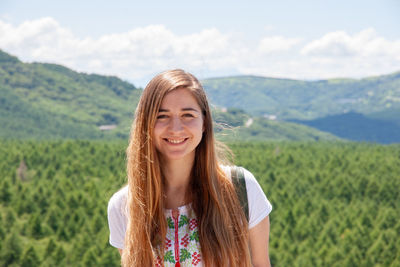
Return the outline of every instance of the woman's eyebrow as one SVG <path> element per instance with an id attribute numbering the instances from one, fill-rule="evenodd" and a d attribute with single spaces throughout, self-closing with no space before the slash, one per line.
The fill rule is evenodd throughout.
<path id="1" fill-rule="evenodd" d="M 200 113 L 199 112 L 198 110 L 194 108 L 189 107 L 187 108 L 182 108 L 181 111 L 192 111 L 196 112 Z M 169 111 L 168 109 L 164 109 L 160 108 L 159 111 L 160 112 L 169 112 Z"/>
<path id="2" fill-rule="evenodd" d="M 197 109 L 193 108 L 192 108 L 188 107 L 190 108 L 183 108 L 182 111 L 192 111 L 199 112 Z"/>

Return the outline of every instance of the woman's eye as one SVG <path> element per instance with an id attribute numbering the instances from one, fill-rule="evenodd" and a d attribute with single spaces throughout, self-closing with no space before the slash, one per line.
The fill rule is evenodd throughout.
<path id="1" fill-rule="evenodd" d="M 187 113 L 188 114 L 183 114 L 183 117 L 190 118 L 194 117 L 193 114 Z"/>
<path id="2" fill-rule="evenodd" d="M 167 115 L 159 115 L 158 114 L 157 119 L 163 119 L 167 118 Z"/>

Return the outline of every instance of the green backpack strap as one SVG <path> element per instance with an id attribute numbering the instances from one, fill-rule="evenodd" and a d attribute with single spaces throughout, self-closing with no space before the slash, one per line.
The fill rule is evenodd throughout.
<path id="1" fill-rule="evenodd" d="M 243 168 L 234 166 L 232 166 L 231 169 L 231 176 L 233 184 L 238 195 L 238 198 L 241 206 L 248 222 L 249 217 L 248 198 L 247 193 L 246 184 L 244 176 L 244 172 Z"/>

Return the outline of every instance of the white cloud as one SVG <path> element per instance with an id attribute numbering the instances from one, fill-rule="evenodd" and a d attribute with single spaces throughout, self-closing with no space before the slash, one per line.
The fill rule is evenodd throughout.
<path id="1" fill-rule="evenodd" d="M 321 57 L 358 57 L 360 56 L 365 57 L 386 56 L 395 58 L 400 61 L 400 40 L 394 41 L 390 41 L 378 36 L 374 29 L 370 28 L 353 35 L 352 36 L 343 31 L 338 31 L 329 33 L 320 38 L 309 43 L 302 49 L 301 53 L 305 55 Z"/>
<path id="2" fill-rule="evenodd" d="M 261 40 L 259 44 L 258 49 L 260 53 L 265 54 L 277 52 L 282 51 L 286 51 L 290 49 L 297 44 L 301 42 L 301 38 L 286 38 L 282 36 L 273 36 L 269 37 L 265 37 Z"/>
<path id="3" fill-rule="evenodd" d="M 69 30 L 62 27 L 52 18 L 44 18 L 25 22 L 18 26 L 14 26 L 0 21 L 0 47 L 26 61 L 37 61 L 56 62 L 81 71 L 114 74 L 127 79 L 139 79 L 150 73 L 158 72 L 166 68 L 177 67 L 197 70 L 202 69 L 219 70 L 237 63 L 237 56 L 240 49 L 235 50 L 235 40 L 228 34 L 223 34 L 214 28 L 187 35 L 178 36 L 162 25 L 151 25 L 146 27 L 133 29 L 128 32 L 104 35 L 97 39 L 80 39 L 74 36 Z"/>
<path id="4" fill-rule="evenodd" d="M 380 36 L 371 28 L 352 35 L 344 31 L 331 32 L 315 40 L 305 40 L 298 38 L 267 34 L 257 42 L 249 42 L 242 33 L 224 33 L 215 28 L 211 28 L 185 35 L 178 35 L 162 25 L 152 25 L 133 29 L 127 32 L 104 35 L 97 38 L 77 38 L 71 30 L 64 27 L 51 17 L 24 22 L 19 25 L 8 24 L 0 20 L 0 48 L 18 57 L 24 61 L 34 61 L 58 63 L 79 71 L 113 75 L 132 81 L 140 81 L 142 86 L 153 75 L 165 69 L 178 67 L 186 69 L 203 78 L 213 76 L 240 74 L 248 74 L 306 79 L 337 77 L 358 77 L 392 72 L 400 69 L 400 40 L 391 41 Z"/>

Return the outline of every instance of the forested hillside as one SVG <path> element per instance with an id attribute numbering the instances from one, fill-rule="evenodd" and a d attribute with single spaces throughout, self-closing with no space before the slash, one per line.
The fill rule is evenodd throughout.
<path id="1" fill-rule="evenodd" d="M 400 72 L 387 75 L 358 79 L 334 79 L 318 81 L 305 81 L 248 76 L 243 76 L 209 79 L 203 81 L 204 86 L 212 101 L 221 107 L 242 109 L 253 116 L 264 117 L 272 117 L 280 121 L 290 121 L 303 124 L 338 137 L 355 141 L 377 142 L 383 144 L 400 142 Z"/>
<path id="2" fill-rule="evenodd" d="M 276 115 L 280 120 L 295 119 L 313 119 L 331 115 L 340 114 L 352 111 L 364 114 L 383 112 L 389 109 L 398 111 L 400 107 L 400 72 L 391 74 L 361 79 L 334 79 L 315 81 L 307 81 L 248 76 L 242 76 L 208 79 L 202 82 L 213 103 L 220 106 L 240 108 L 247 111 L 253 115 Z"/>
<path id="3" fill-rule="evenodd" d="M 270 255 L 273 266 L 400 266 L 400 241 L 400 223 L 398 219 L 400 198 L 398 191 L 400 187 L 400 145 L 389 146 L 349 143 L 282 143 L 259 143 L 232 143 L 230 146 L 236 155 L 235 163 L 246 167 L 256 176 L 273 206 L 271 216 Z M 0 266 L 119 266 L 119 253 L 108 244 L 108 231 L 106 214 L 108 198 L 125 183 L 125 142 L 75 141 L 48 141 L 38 142 L 16 141 L 0 141 L 0 241 Z"/>
<path id="4" fill-rule="evenodd" d="M 53 139 L 58 138 L 114 138 L 120 136 L 126 137 L 129 131 L 130 122 L 141 92 L 132 85 L 117 78 L 92 74 L 78 73 L 60 65 L 39 63 L 23 63 L 16 58 L 0 50 L 0 122 L 2 126 L 0 133 L 0 137 L 7 138 Z M 115 125 L 116 127 L 113 131 L 103 132 L 98 129 L 102 125 Z"/>

